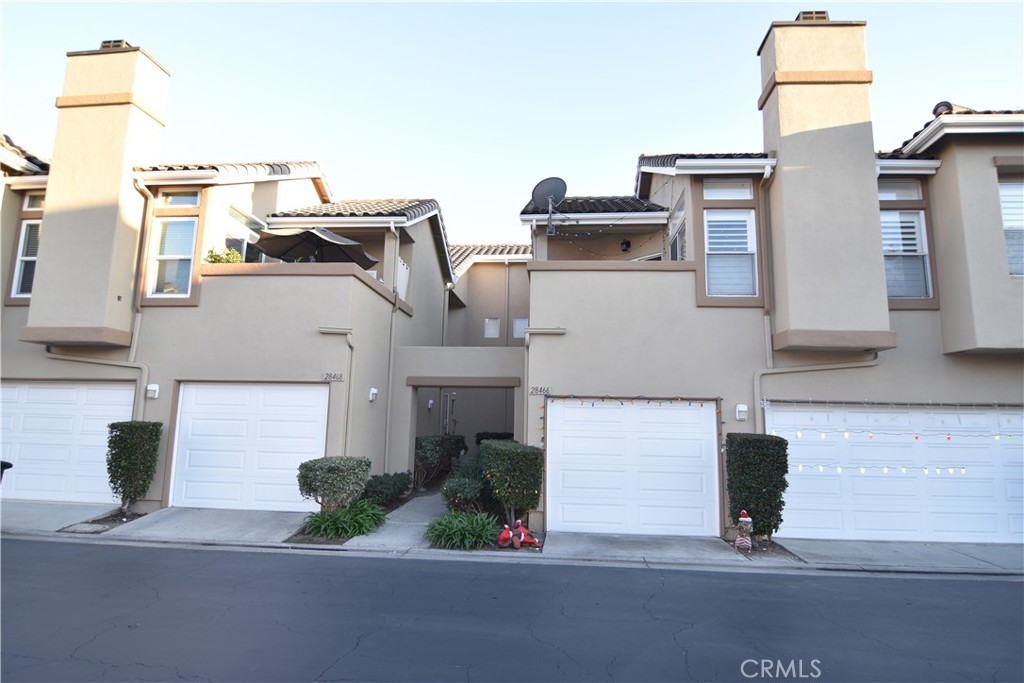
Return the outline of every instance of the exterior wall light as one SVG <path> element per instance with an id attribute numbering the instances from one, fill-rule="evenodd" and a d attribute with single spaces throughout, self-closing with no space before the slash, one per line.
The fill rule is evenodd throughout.
<path id="1" fill-rule="evenodd" d="M 625 253 L 629 253 L 631 246 L 631 241 L 627 239 L 623 239 L 620 244 L 621 251 Z"/>

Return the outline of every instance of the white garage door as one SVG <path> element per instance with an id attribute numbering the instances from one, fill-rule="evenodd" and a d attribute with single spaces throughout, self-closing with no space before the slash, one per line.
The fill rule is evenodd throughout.
<path id="1" fill-rule="evenodd" d="M 718 536 L 719 530 L 718 461 L 716 406 L 713 402 L 604 400 L 552 399 L 547 402 L 547 513 L 549 530 L 599 533 Z"/>
<path id="2" fill-rule="evenodd" d="M 106 465 L 106 458 L 109 422 L 131 420 L 135 385 L 124 383 L 90 383 L 76 384 L 28 382 L 2 384 L 2 458 L 15 465 L 4 476 L 0 494 L 7 499 L 102 503 L 120 503 L 110 491 Z"/>
<path id="3" fill-rule="evenodd" d="M 191 507 L 294 511 L 307 511 L 319 509 L 315 502 L 303 500 L 298 491 L 296 477 L 299 463 L 324 456 L 329 389 L 326 385 L 182 384 L 173 467 L 171 506 Z"/>
<path id="4" fill-rule="evenodd" d="M 777 403 L 767 407 L 766 428 L 789 440 L 789 474 L 780 537 L 842 539 L 973 542 L 1022 542 L 1024 538 L 1024 478 L 1021 410 L 868 406 L 860 407 Z"/>

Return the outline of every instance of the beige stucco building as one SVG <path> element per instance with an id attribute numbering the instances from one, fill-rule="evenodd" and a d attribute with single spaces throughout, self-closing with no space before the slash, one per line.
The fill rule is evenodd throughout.
<path id="1" fill-rule="evenodd" d="M 928 123 L 896 151 L 874 151 L 864 24 L 805 14 L 770 27 L 761 45 L 762 89 L 750 95 L 764 115 L 763 152 L 640 155 L 632 196 L 562 198 L 525 206 L 520 218 L 532 235 L 528 245 L 449 245 L 439 204 L 431 200 L 344 201 L 336 198 L 316 163 L 152 164 L 163 122 L 167 72 L 143 50 L 122 44 L 70 55 L 53 160 L 46 163 L 5 140 L 1 254 L 5 290 L 2 347 L 4 459 L 16 462 L 4 481 L 4 497 L 58 500 L 109 500 L 104 465 L 106 422 L 133 417 L 165 423 L 164 444 L 147 505 L 308 510 L 293 481 L 298 462 L 327 454 L 366 455 L 377 472 L 411 469 L 413 440 L 419 434 L 505 431 L 546 450 L 546 483 L 536 521 L 550 530 L 719 536 L 727 526 L 723 442 L 727 432 L 772 432 L 790 440 L 790 471 L 782 536 L 1019 543 L 1024 537 L 1024 188 L 1024 112 L 977 111 L 940 102 Z M 241 263 L 207 262 L 230 246 L 244 255 Z"/>

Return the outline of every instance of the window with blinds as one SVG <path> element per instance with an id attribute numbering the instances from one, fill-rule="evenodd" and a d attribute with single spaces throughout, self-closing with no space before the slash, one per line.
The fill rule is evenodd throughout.
<path id="1" fill-rule="evenodd" d="M 887 178 L 879 181 L 880 220 L 887 290 L 889 299 L 929 299 L 932 295 L 931 274 L 925 225 L 925 203 L 921 182 L 914 178 Z"/>
<path id="2" fill-rule="evenodd" d="M 881 211 L 881 224 L 887 288 L 889 298 L 928 298 L 930 294 L 926 241 L 924 231 L 924 215 L 922 211 Z"/>
<path id="3" fill-rule="evenodd" d="M 23 221 L 20 236 L 12 296 L 17 297 L 27 297 L 31 295 L 38 252 L 41 221 Z"/>
<path id="4" fill-rule="evenodd" d="M 192 268 L 197 222 L 195 218 L 182 217 L 159 220 L 155 227 L 156 246 L 150 268 L 150 294 L 158 296 L 188 296 L 190 291 Z"/>
<path id="5" fill-rule="evenodd" d="M 1024 275 L 1024 177 L 1012 180 L 1004 180 L 999 183 L 999 192 L 1002 221 L 1006 245 L 1009 269 L 1009 275 Z"/>
<path id="6" fill-rule="evenodd" d="M 750 209 L 706 209 L 704 213 L 705 235 L 705 278 L 707 294 L 711 296 L 757 296 L 756 241 L 754 211 Z"/>

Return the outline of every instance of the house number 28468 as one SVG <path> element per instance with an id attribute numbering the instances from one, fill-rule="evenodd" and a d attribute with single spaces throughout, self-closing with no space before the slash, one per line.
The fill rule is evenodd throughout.
<path id="1" fill-rule="evenodd" d="M 343 373 L 324 372 L 323 375 L 323 381 L 332 382 L 339 382 L 343 381 Z"/>

